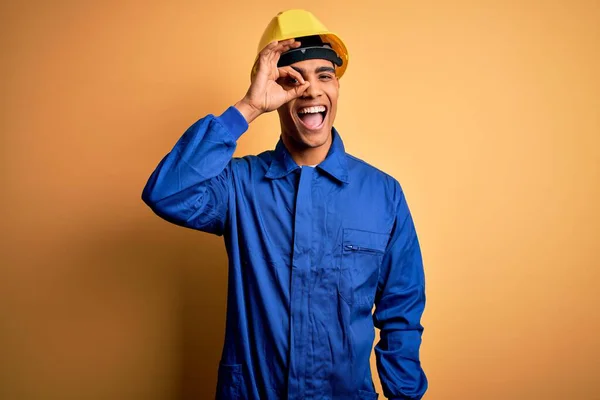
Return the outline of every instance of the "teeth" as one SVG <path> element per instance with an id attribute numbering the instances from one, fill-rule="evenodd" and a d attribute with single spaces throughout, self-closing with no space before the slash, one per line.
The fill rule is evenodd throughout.
<path id="1" fill-rule="evenodd" d="M 323 106 L 315 106 L 313 107 L 306 107 L 297 111 L 301 114 L 312 113 L 325 112 L 326 110 L 327 109 Z"/>

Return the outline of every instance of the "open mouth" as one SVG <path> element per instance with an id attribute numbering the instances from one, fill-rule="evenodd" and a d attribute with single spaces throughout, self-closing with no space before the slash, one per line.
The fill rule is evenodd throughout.
<path id="1" fill-rule="evenodd" d="M 302 107 L 297 110 L 297 114 L 300 121 L 305 128 L 309 130 L 319 130 L 323 126 L 327 112 L 327 107 L 320 105 L 318 106 Z"/>

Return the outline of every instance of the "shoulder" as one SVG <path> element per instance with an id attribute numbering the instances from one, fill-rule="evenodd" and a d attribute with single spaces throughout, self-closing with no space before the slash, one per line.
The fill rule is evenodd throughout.
<path id="1" fill-rule="evenodd" d="M 348 164 L 348 170 L 351 177 L 362 182 L 368 181 L 382 190 L 389 196 L 396 199 L 401 194 L 402 190 L 400 183 L 396 178 L 371 164 L 351 154 L 346 153 L 346 157 Z"/>
<path id="2" fill-rule="evenodd" d="M 232 158 L 231 165 L 234 172 L 239 178 L 246 178 L 250 176 L 250 174 L 255 175 L 255 174 L 264 175 L 270 164 L 273 157 L 274 150 L 268 150 L 256 155 L 247 155 L 240 157 L 236 157 Z"/>

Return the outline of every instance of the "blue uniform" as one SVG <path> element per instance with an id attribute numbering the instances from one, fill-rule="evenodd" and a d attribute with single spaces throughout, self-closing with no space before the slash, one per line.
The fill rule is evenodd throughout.
<path id="1" fill-rule="evenodd" d="M 395 179 L 346 152 L 340 134 L 332 128 L 332 145 L 325 160 L 315 167 L 298 167 L 280 139 L 275 148 L 255 156 L 233 157 L 237 139 L 247 130 L 248 124 L 236 108 L 231 107 L 218 117 L 209 114 L 191 126 L 153 172 L 141 196 L 157 215 L 175 224 L 223 236 L 229 259 L 229 276 L 225 340 L 218 374 L 217 399 L 376 399 L 369 361 L 376 327 L 381 330 L 381 339 L 376 346 L 377 368 L 386 396 L 393 399 L 420 399 L 427 388 L 427 380 L 420 364 L 419 350 L 423 328 L 420 322 L 425 303 L 424 274 L 420 249 L 414 225 L 401 187 Z"/>

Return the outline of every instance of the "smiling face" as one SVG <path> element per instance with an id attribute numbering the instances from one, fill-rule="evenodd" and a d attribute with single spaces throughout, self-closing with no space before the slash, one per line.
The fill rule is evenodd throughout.
<path id="1" fill-rule="evenodd" d="M 290 150 L 304 151 L 314 148 L 318 148 L 324 145 L 328 146 L 331 142 L 331 133 L 336 114 L 339 91 L 339 82 L 334 70 L 332 62 L 322 59 L 310 59 L 292 64 L 291 67 L 300 73 L 306 81 L 311 83 L 302 96 L 282 105 L 278 110 L 282 132 L 282 139 Z M 295 86 L 297 82 L 292 78 L 288 78 L 278 83 L 287 88 Z"/>

